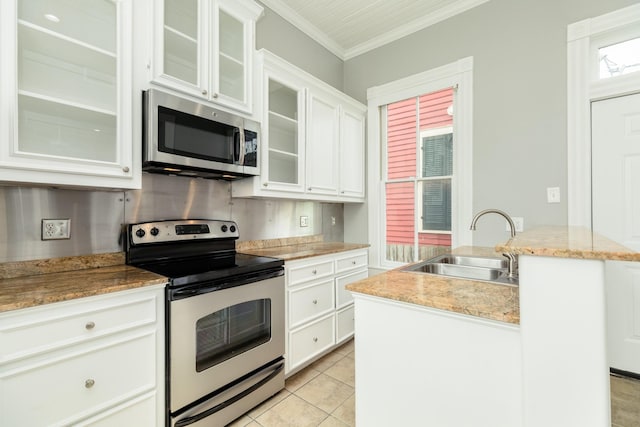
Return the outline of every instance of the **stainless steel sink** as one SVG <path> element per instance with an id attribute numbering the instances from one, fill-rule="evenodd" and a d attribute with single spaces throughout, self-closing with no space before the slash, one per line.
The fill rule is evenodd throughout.
<path id="1" fill-rule="evenodd" d="M 432 274 L 436 275 L 452 277 L 493 282 L 503 284 L 518 285 L 518 281 L 517 277 L 509 277 L 508 270 L 508 260 L 503 258 L 487 257 L 465 256 L 449 254 L 445 254 L 434 258 L 404 267 L 402 270 L 411 272 Z"/>

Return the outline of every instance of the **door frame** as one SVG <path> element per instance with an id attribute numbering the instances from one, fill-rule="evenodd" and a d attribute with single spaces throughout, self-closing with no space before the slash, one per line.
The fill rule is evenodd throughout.
<path id="1" fill-rule="evenodd" d="M 598 79 L 599 62 L 598 57 L 598 48 L 640 36 L 640 3 L 596 17 L 570 24 L 567 30 L 567 53 L 568 57 L 567 80 L 568 100 L 567 107 L 568 114 L 567 118 L 568 192 L 568 225 L 592 228 L 592 192 L 591 181 L 592 177 L 591 160 L 591 103 L 595 101 L 640 92 L 640 72 L 604 79 Z"/>

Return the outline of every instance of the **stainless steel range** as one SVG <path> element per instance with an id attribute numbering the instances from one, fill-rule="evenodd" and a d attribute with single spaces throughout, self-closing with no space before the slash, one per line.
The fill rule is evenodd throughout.
<path id="1" fill-rule="evenodd" d="M 284 301 L 285 297 L 283 260 L 239 254 L 235 250 L 235 241 L 239 236 L 237 225 L 231 221 L 207 220 L 176 220 L 141 223 L 128 225 L 126 251 L 128 264 L 166 276 L 170 279 L 166 289 L 166 318 L 167 344 L 166 348 L 167 386 L 166 425 L 173 427 L 193 426 L 198 427 L 224 425 L 284 388 Z"/>

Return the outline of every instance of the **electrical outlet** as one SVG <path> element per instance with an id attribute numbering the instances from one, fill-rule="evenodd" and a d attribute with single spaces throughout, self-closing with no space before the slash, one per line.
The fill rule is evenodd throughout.
<path id="1" fill-rule="evenodd" d="M 522 217 L 513 217 L 511 218 L 514 223 L 516 232 L 520 232 L 524 231 L 524 218 Z M 509 223 L 505 220 L 505 229 L 506 231 L 510 231 L 510 227 Z"/>
<path id="2" fill-rule="evenodd" d="M 333 216 L 331 218 L 331 225 L 334 226 L 336 225 L 336 218 L 337 217 Z"/>
<path id="3" fill-rule="evenodd" d="M 45 240 L 70 239 L 70 219 L 42 219 L 42 234 L 41 239 Z"/>
<path id="4" fill-rule="evenodd" d="M 547 188 L 547 202 L 550 203 L 560 203 L 560 188 L 558 187 L 553 187 L 551 188 Z"/>
<path id="5" fill-rule="evenodd" d="M 300 216 L 300 227 L 308 227 L 308 216 Z"/>

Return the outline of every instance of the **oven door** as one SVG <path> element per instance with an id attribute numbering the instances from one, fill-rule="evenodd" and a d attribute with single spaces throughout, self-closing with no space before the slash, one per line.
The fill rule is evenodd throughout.
<path id="1" fill-rule="evenodd" d="M 285 297 L 284 276 L 271 278 L 169 302 L 169 405 L 172 413 L 220 388 L 229 384 L 282 356 L 285 349 L 284 332 L 284 301 Z"/>

